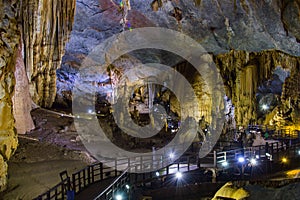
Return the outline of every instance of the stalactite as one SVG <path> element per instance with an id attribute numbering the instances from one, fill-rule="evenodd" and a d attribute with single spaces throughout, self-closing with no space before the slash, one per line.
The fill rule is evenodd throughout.
<path id="1" fill-rule="evenodd" d="M 22 0 L 21 14 L 23 37 L 24 44 L 25 64 L 30 84 L 32 99 L 38 104 L 45 107 L 50 107 L 54 101 L 56 93 L 56 69 L 60 67 L 61 59 L 64 53 L 64 48 L 69 37 L 74 19 L 75 0 L 58 1 L 58 0 L 47 1 L 37 0 Z"/>
<path id="2" fill-rule="evenodd" d="M 235 51 L 231 51 L 228 53 L 218 55 L 214 57 L 215 62 L 220 71 L 223 78 L 225 86 L 228 88 L 227 92 L 227 96 L 229 96 L 235 106 L 236 121 L 238 125 L 246 125 L 257 120 L 257 104 L 255 95 L 257 91 L 258 86 L 270 78 L 274 69 L 278 66 L 280 66 L 286 69 L 295 69 L 299 62 L 299 58 L 274 50 L 269 51 L 255 52 Z M 289 88 L 288 92 L 296 88 Z M 283 92 L 284 95 L 287 92 Z M 284 96 L 290 96 L 290 94 Z"/>

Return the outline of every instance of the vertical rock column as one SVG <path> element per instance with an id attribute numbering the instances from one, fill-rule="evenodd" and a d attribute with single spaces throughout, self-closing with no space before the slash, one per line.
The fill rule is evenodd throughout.
<path id="1" fill-rule="evenodd" d="M 6 190 L 7 178 L 7 160 L 10 158 L 17 146 L 18 142 L 14 126 L 14 121 L 12 105 L 12 98 L 15 84 L 14 75 L 15 60 L 17 55 L 17 45 L 20 39 L 18 30 L 17 25 L 16 14 L 15 16 L 16 10 L 15 5 L 9 1 L 4 0 L 0 0 L 0 27 L 1 31 L 0 40 L 0 104 L 0 191 Z"/>
<path id="2" fill-rule="evenodd" d="M 15 120 L 15 126 L 18 134 L 24 134 L 28 131 L 32 130 L 34 127 L 34 125 L 30 112 L 32 109 L 32 100 L 29 93 L 29 84 L 25 69 L 25 67 L 22 55 L 22 50 L 21 41 L 18 49 L 16 61 L 15 72 L 15 88 L 13 98 L 13 112 Z"/>
<path id="3" fill-rule="evenodd" d="M 227 96 L 231 99 L 235 107 L 235 116 L 237 125 L 241 125 L 245 126 L 252 122 L 255 123 L 257 119 L 257 106 L 256 97 L 257 89 L 262 82 L 270 78 L 274 69 L 278 66 L 287 69 L 292 69 L 297 63 L 297 58 L 279 51 L 273 50 L 258 52 L 235 51 L 233 50 L 228 53 L 222 54 L 215 56 L 215 62 L 220 71 L 223 78 Z"/>
<path id="4" fill-rule="evenodd" d="M 43 107 L 51 107 L 56 95 L 56 69 L 60 66 L 62 57 L 64 53 L 64 49 L 72 28 L 75 11 L 75 0 L 46 0 L 23 0 L 21 8 L 21 16 L 23 33 L 24 47 L 25 65 L 30 84 L 30 92 L 34 102 Z"/>

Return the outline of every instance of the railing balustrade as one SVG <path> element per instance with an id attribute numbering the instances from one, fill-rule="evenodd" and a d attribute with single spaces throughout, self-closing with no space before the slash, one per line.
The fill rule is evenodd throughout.
<path id="1" fill-rule="evenodd" d="M 77 194 L 90 185 L 105 179 L 116 177 L 117 178 L 104 192 L 98 199 L 111 199 L 114 193 L 121 188 L 125 187 L 125 183 L 130 179 L 131 182 L 137 183 L 141 183 L 159 176 L 166 176 L 181 171 L 183 172 L 193 170 L 202 166 L 209 167 L 220 168 L 225 167 L 221 165 L 226 161 L 228 163 L 236 163 L 238 158 L 241 156 L 248 160 L 252 158 L 261 159 L 271 159 L 267 156 L 272 156 L 272 159 L 279 160 L 282 153 L 284 153 L 288 150 L 288 155 L 295 156 L 299 154 L 300 148 L 300 143 L 292 144 L 287 144 L 277 141 L 279 142 L 270 143 L 266 145 L 257 146 L 245 148 L 241 148 L 227 151 L 214 151 L 210 153 L 204 158 L 199 159 L 197 153 L 183 155 L 176 160 L 173 160 L 167 156 L 158 154 L 143 157 L 125 158 L 116 160 L 104 161 L 100 163 L 96 163 L 76 172 L 72 176 L 56 185 L 48 191 L 35 198 L 37 200 L 66 199 L 67 193 L 71 188 Z M 153 171 L 153 169 L 158 169 L 160 170 Z"/>

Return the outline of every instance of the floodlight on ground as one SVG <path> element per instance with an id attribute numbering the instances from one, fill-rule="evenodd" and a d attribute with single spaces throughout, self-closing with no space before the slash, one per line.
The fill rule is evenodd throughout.
<path id="1" fill-rule="evenodd" d="M 228 162 L 226 161 L 225 161 L 220 164 L 224 167 L 227 167 L 228 166 Z"/>
<path id="2" fill-rule="evenodd" d="M 243 157 L 239 157 L 238 160 L 239 163 L 244 163 L 245 162 L 245 158 Z"/>
<path id="3" fill-rule="evenodd" d="M 122 200 L 123 199 L 122 195 L 118 194 L 115 196 L 115 199 L 118 200 Z"/>
<path id="4" fill-rule="evenodd" d="M 93 110 L 92 112 L 92 109 L 88 109 L 88 113 L 91 114 L 92 114 Z"/>
<path id="5" fill-rule="evenodd" d="M 257 162 L 255 158 L 251 158 L 250 161 L 251 165 L 253 166 L 257 165 Z"/>
<path id="6" fill-rule="evenodd" d="M 176 178 L 179 179 L 183 178 L 182 177 L 182 173 L 181 172 L 177 172 L 176 174 Z"/>

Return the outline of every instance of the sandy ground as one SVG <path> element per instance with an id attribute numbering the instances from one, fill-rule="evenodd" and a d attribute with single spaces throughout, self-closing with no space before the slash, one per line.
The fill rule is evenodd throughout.
<path id="1" fill-rule="evenodd" d="M 66 117 L 62 117 L 53 113 L 38 109 L 32 112 L 33 119 L 37 127 L 28 134 L 19 136 L 19 145 L 17 150 L 9 162 L 9 182 L 7 191 L 1 194 L 0 195 L 0 199 L 9 200 L 21 199 L 24 200 L 31 199 L 46 191 L 55 185 L 60 182 L 59 172 L 67 170 L 70 176 L 74 172 L 80 170 L 90 163 L 94 161 L 88 154 L 84 147 L 78 138 L 76 131 L 72 125 L 73 119 Z"/>

